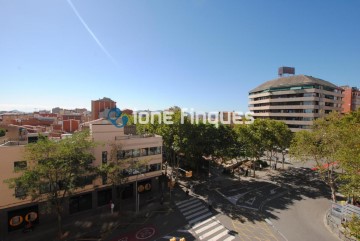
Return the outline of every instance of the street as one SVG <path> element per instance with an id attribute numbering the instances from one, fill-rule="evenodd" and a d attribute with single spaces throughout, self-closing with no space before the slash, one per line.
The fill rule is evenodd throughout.
<path id="1" fill-rule="evenodd" d="M 232 178 L 214 173 L 213 178 L 209 181 L 193 180 L 194 190 L 187 196 L 185 192 L 189 183 L 185 179 L 180 182 L 180 186 L 173 191 L 173 202 L 172 211 L 165 213 L 159 213 L 145 223 L 138 225 L 124 233 L 122 229 L 115 230 L 105 241 L 142 240 L 151 240 L 166 241 L 173 237 L 178 239 L 184 237 L 187 241 L 197 240 L 226 241 L 249 240 L 295 240 L 323 240 L 332 241 L 339 240 L 325 227 L 324 220 L 325 214 L 329 207 L 329 191 L 325 184 L 317 178 L 316 173 L 307 168 L 290 168 L 286 171 L 258 172 L 261 178 L 241 178 L 241 182 L 236 178 Z M 209 209 L 208 204 L 209 200 L 213 206 Z"/>

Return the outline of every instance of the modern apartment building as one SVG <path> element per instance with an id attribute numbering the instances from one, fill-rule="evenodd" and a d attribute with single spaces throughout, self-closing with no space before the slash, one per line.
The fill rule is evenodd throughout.
<path id="1" fill-rule="evenodd" d="M 302 75 L 292 75 L 268 81 L 262 84 L 249 92 L 249 107 L 250 111 L 254 112 L 254 119 L 258 118 L 279 120 L 285 122 L 293 132 L 305 129 L 310 129 L 314 120 L 327 114 L 333 111 L 341 111 L 343 94 L 341 88 L 329 82 L 312 76 Z"/>
<path id="2" fill-rule="evenodd" d="M 358 88 L 354 87 L 345 86 L 341 86 L 341 89 L 342 87 L 344 91 L 343 92 L 344 96 L 343 101 L 342 113 L 348 113 L 352 111 L 356 111 L 359 107 L 360 109 L 360 91 Z"/>
<path id="3" fill-rule="evenodd" d="M 82 124 L 82 129 L 89 128 L 92 139 L 97 143 L 101 143 L 92 149 L 95 157 L 94 166 L 98 166 L 109 161 L 111 149 L 114 144 L 121 145 L 122 149 L 122 153 L 119 157 L 120 159 L 131 158 L 134 162 L 144 160 L 147 162 L 135 170 L 124 170 L 128 176 L 127 182 L 122 196 L 123 204 L 128 203 L 135 210 L 135 199 L 141 208 L 141 203 L 145 203 L 147 196 L 159 191 L 162 188 L 159 177 L 162 173 L 162 137 L 155 135 L 136 135 L 135 133 L 127 134 L 124 133 L 124 128 L 117 128 L 106 120 L 101 119 Z M 38 133 L 28 133 L 23 131 L 22 127 L 14 126 L 9 126 L 6 136 L 1 139 L 0 152 L 0 191 L 1 195 L 0 202 L 0 238 L 3 238 L 7 233 L 21 228 L 25 225 L 25 221 L 30 219 L 36 222 L 50 222 L 54 220 L 54 215 L 46 213 L 44 207 L 44 203 L 33 202 L 28 198 L 23 200 L 23 194 L 20 189 L 10 189 L 4 180 L 18 176 L 20 173 L 15 173 L 15 168 L 25 168 L 30 164 L 24 157 L 26 145 L 30 142 L 36 141 Z M 106 178 L 90 176 L 89 178 L 84 178 L 85 186 L 69 197 L 67 203 L 64 207 L 65 216 L 72 215 L 82 211 L 107 205 L 113 200 L 120 198 L 118 192 L 114 191 L 111 184 L 107 182 Z M 71 139 L 71 134 L 65 137 Z M 132 132 L 131 129 L 126 132 Z M 7 136 L 12 137 L 7 139 Z M 13 141 L 6 141 L 9 139 Z"/>

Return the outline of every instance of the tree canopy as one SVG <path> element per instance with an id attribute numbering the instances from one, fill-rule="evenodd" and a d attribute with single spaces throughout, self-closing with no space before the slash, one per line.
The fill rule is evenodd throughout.
<path id="1" fill-rule="evenodd" d="M 92 183 L 94 171 L 92 163 L 94 159 L 91 151 L 94 144 L 89 137 L 89 131 L 74 133 L 70 138 L 59 140 L 53 140 L 40 136 L 39 140 L 35 143 L 28 144 L 25 149 L 25 156 L 29 163 L 26 170 L 18 171 L 22 173 L 19 177 L 8 180 L 10 187 L 15 188 L 23 193 L 23 198 L 30 196 L 32 200 L 47 203 L 51 210 L 56 212 L 58 219 L 58 223 L 59 235 L 62 235 L 62 231 L 61 218 L 63 205 L 66 198 L 72 194 L 79 188 Z"/>
<path id="2" fill-rule="evenodd" d="M 2 128 L 0 128 L 0 137 L 1 137 L 5 136 L 6 132 L 6 130 Z"/>
<path id="3" fill-rule="evenodd" d="M 323 118 L 317 119 L 314 123 L 312 131 L 301 131 L 296 133 L 290 148 L 290 154 L 297 159 L 304 161 L 314 160 L 321 177 L 329 186 L 332 192 L 332 200 L 336 200 L 336 192 L 339 188 L 344 195 L 355 198 L 360 197 L 360 179 L 359 175 L 360 169 L 360 108 L 359 110 L 343 116 L 338 113 L 334 112 Z M 341 168 L 344 172 L 339 172 Z"/>
<path id="4" fill-rule="evenodd" d="M 163 141 L 166 159 L 171 160 L 175 163 L 174 157 L 178 154 L 182 154 L 187 162 L 193 169 L 198 170 L 200 166 L 203 156 L 219 159 L 226 161 L 237 158 L 248 158 L 254 161 L 258 160 L 264 155 L 265 151 L 270 151 L 273 156 L 275 152 L 282 152 L 289 147 L 292 136 L 291 132 L 285 124 L 279 121 L 271 120 L 255 120 L 254 124 L 244 125 L 239 124 L 235 125 L 213 124 L 202 121 L 191 123 L 190 117 L 181 115 L 181 109 L 175 107 L 170 109 L 174 112 L 172 116 L 173 124 L 165 124 L 161 122 L 162 117 L 155 116 L 155 123 L 137 124 L 137 131 L 140 133 L 154 133 L 163 136 Z"/>

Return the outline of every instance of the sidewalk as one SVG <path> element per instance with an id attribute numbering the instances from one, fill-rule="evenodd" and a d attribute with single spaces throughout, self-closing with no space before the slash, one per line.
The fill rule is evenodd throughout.
<path id="1" fill-rule="evenodd" d="M 152 221 L 151 220 L 152 215 L 156 212 L 172 209 L 174 200 L 182 200 L 185 194 L 178 190 L 174 189 L 172 192 L 172 199 L 170 202 L 169 193 L 165 193 L 165 199 L 162 206 L 157 199 L 152 202 L 144 204 L 140 206 L 140 212 L 136 215 L 134 210 L 134 203 L 129 203 L 122 205 L 122 212 L 111 214 L 108 207 L 102 207 L 83 212 L 67 217 L 63 221 L 63 227 L 64 237 L 61 241 L 91 240 L 95 241 L 96 240 L 100 241 L 102 237 L 107 236 L 113 229 L 120 229 L 125 232 L 131 229 L 136 225 L 139 224 L 139 220 L 144 223 Z M 60 240 L 57 238 L 58 230 L 57 222 L 56 221 L 49 223 L 41 223 L 35 226 L 34 231 L 23 234 L 21 230 L 9 233 L 3 241 L 37 241 L 44 240 L 48 241 L 53 240 Z"/>

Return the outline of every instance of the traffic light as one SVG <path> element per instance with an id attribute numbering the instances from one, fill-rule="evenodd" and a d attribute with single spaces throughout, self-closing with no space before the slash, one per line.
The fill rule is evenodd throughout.
<path id="1" fill-rule="evenodd" d="M 168 240 L 170 241 L 176 241 L 176 239 L 177 238 L 173 237 Z"/>
<path id="2" fill-rule="evenodd" d="M 188 177 L 192 177 L 192 171 L 186 171 L 185 176 Z"/>

